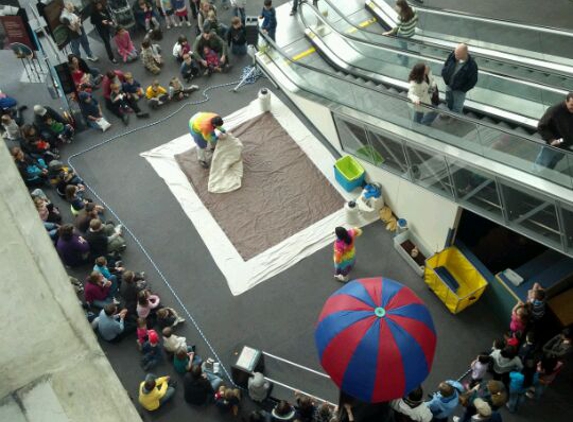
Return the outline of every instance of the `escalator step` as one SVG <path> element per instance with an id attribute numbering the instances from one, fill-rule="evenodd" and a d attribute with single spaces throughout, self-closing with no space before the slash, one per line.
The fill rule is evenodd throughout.
<path id="1" fill-rule="evenodd" d="M 389 92 L 394 93 L 399 93 L 399 91 L 392 87 L 389 87 L 388 90 Z"/>
<path id="2" fill-rule="evenodd" d="M 503 121 L 498 121 L 497 123 L 497 127 L 498 126 L 503 128 L 512 129 L 512 126 L 507 123 Z"/>
<path id="3" fill-rule="evenodd" d="M 481 119 L 484 122 L 492 124 L 496 124 L 496 121 L 489 117 L 486 116 Z"/>
<path id="4" fill-rule="evenodd" d="M 478 119 L 479 117 L 475 114 L 472 112 L 469 112 L 465 113 L 466 116 L 471 118 Z"/>
<path id="5" fill-rule="evenodd" d="M 528 131 L 522 127 L 517 127 L 513 130 L 517 133 L 527 135 L 531 134 Z"/>

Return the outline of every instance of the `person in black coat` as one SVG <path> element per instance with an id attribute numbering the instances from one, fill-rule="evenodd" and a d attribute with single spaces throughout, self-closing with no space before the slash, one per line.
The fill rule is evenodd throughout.
<path id="1" fill-rule="evenodd" d="M 538 123 L 538 132 L 546 143 L 551 146 L 570 150 L 573 145 L 573 91 L 567 94 L 566 100 L 550 107 L 544 114 Z M 536 163 L 535 170 L 540 171 L 542 167 L 553 169 L 563 158 L 565 154 L 550 148 L 542 148 L 536 159 Z"/>
<path id="2" fill-rule="evenodd" d="M 90 18 L 90 22 L 94 25 L 105 46 L 106 51 L 109 59 L 112 63 L 117 63 L 112 51 L 110 43 L 110 39 L 115 26 L 113 21 L 101 0 L 96 0 L 93 6 Z"/>
<path id="3" fill-rule="evenodd" d="M 446 103 L 448 108 L 452 111 L 458 113 L 462 112 L 466 94 L 470 90 L 476 85 L 478 78 L 478 67 L 475 61 L 468 52 L 468 46 L 462 43 L 458 45 L 452 53 L 448 57 L 445 62 L 441 73 L 446 85 Z"/>
<path id="4" fill-rule="evenodd" d="M 184 398 L 187 403 L 195 405 L 204 405 L 214 398 L 214 390 L 211 383 L 203 372 L 199 365 L 193 365 L 190 371 L 185 374 L 184 381 Z"/>

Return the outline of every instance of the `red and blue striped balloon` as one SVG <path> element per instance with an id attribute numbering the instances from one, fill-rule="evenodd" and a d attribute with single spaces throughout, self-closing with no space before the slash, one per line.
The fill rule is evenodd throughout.
<path id="1" fill-rule="evenodd" d="M 362 401 L 373 403 L 383 402 L 402 397 L 422 383 L 430 372 L 436 347 L 436 335 L 432 318 L 424 303 L 407 287 L 391 279 L 379 277 L 354 280 L 346 284 L 328 299 L 320 315 L 315 333 L 315 339 L 322 366 L 342 391 Z"/>

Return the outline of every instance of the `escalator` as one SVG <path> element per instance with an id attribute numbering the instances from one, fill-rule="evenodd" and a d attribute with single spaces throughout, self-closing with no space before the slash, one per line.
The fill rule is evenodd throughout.
<path id="1" fill-rule="evenodd" d="M 565 253 L 573 255 L 573 238 L 567 233 L 573 233 L 573 177 L 568 171 L 544 169 L 538 172 L 533 170 L 536 156 L 543 147 L 561 155 L 568 170 L 573 166 L 573 154 L 541 145 L 527 136 L 521 136 L 507 129 L 444 111 L 455 124 L 427 127 L 412 122 L 413 109 L 407 99 L 388 88 L 336 73 L 316 54 L 300 54 L 308 49 L 302 38 L 283 48 L 293 51 L 288 54 L 263 35 L 268 45 L 257 54 L 256 60 L 261 67 L 295 102 L 299 101 L 319 107 L 315 111 L 324 117 L 324 110 L 330 114 L 336 126 L 337 138 L 328 137 L 333 146 L 450 200 Z M 317 124 L 323 119 L 307 113 L 308 117 Z M 299 52 L 296 61 L 291 58 L 295 50 Z M 426 112 L 434 109 L 427 106 Z M 459 125 L 465 126 L 462 132 Z"/>
<path id="2" fill-rule="evenodd" d="M 487 52 L 491 55 L 502 57 L 511 56 L 524 63 L 534 64 L 539 67 L 571 74 L 573 65 L 573 32 L 567 30 L 521 23 L 470 15 L 452 11 L 415 4 L 414 6 L 418 13 L 418 27 L 415 39 L 446 45 L 453 43 L 465 42 L 476 50 Z M 389 25 L 393 27 L 397 21 L 397 14 L 393 8 L 396 0 L 366 0 L 364 4 L 385 26 Z"/>
<path id="3" fill-rule="evenodd" d="M 316 48 L 333 67 L 356 78 L 362 79 L 384 87 L 405 96 L 409 86 L 408 76 L 413 65 L 421 60 L 429 65 L 434 75 L 439 75 L 443 64 L 443 60 L 419 56 L 417 52 L 408 52 L 357 39 L 340 31 L 330 22 L 331 18 L 340 22 L 341 18 L 332 7 L 328 12 L 328 21 L 314 7 L 307 3 L 302 5 L 300 15 L 306 35 Z M 550 105 L 563 101 L 567 92 L 563 90 L 482 70 L 480 70 L 478 83 L 467 95 L 465 108 L 470 118 L 485 119 L 489 122 L 514 130 L 525 135 L 535 135 L 538 119 Z M 445 100 L 445 85 L 439 76 L 436 80 L 441 93 L 442 100 Z"/>
<path id="4" fill-rule="evenodd" d="M 419 55 L 444 62 L 457 43 L 453 42 L 438 43 L 416 37 L 409 39 L 402 39 L 382 35 L 390 27 L 376 18 L 372 18 L 371 14 L 357 2 L 336 2 L 332 0 L 322 0 L 319 7 L 321 13 L 336 30 L 353 40 L 362 41 L 376 45 L 396 49 L 403 49 Z M 479 68 L 489 73 L 506 76 L 530 82 L 560 89 L 573 90 L 573 68 L 567 68 L 568 72 L 561 72 L 552 68 L 547 68 L 544 61 L 543 66 L 537 66 L 533 63 L 523 62 L 508 54 L 490 54 L 486 51 L 472 49 L 471 53 Z"/>

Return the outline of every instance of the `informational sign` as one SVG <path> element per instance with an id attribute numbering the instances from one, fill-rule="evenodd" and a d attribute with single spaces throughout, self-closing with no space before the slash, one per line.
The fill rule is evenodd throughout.
<path id="1" fill-rule="evenodd" d="M 2 32 L 4 36 L 4 48 L 9 48 L 10 44 L 18 43 L 27 46 L 30 50 L 34 48 L 33 43 L 32 43 L 28 34 L 28 29 L 22 17 L 17 15 L 13 16 L 0 16 L 0 24 L 2 27 Z"/>

